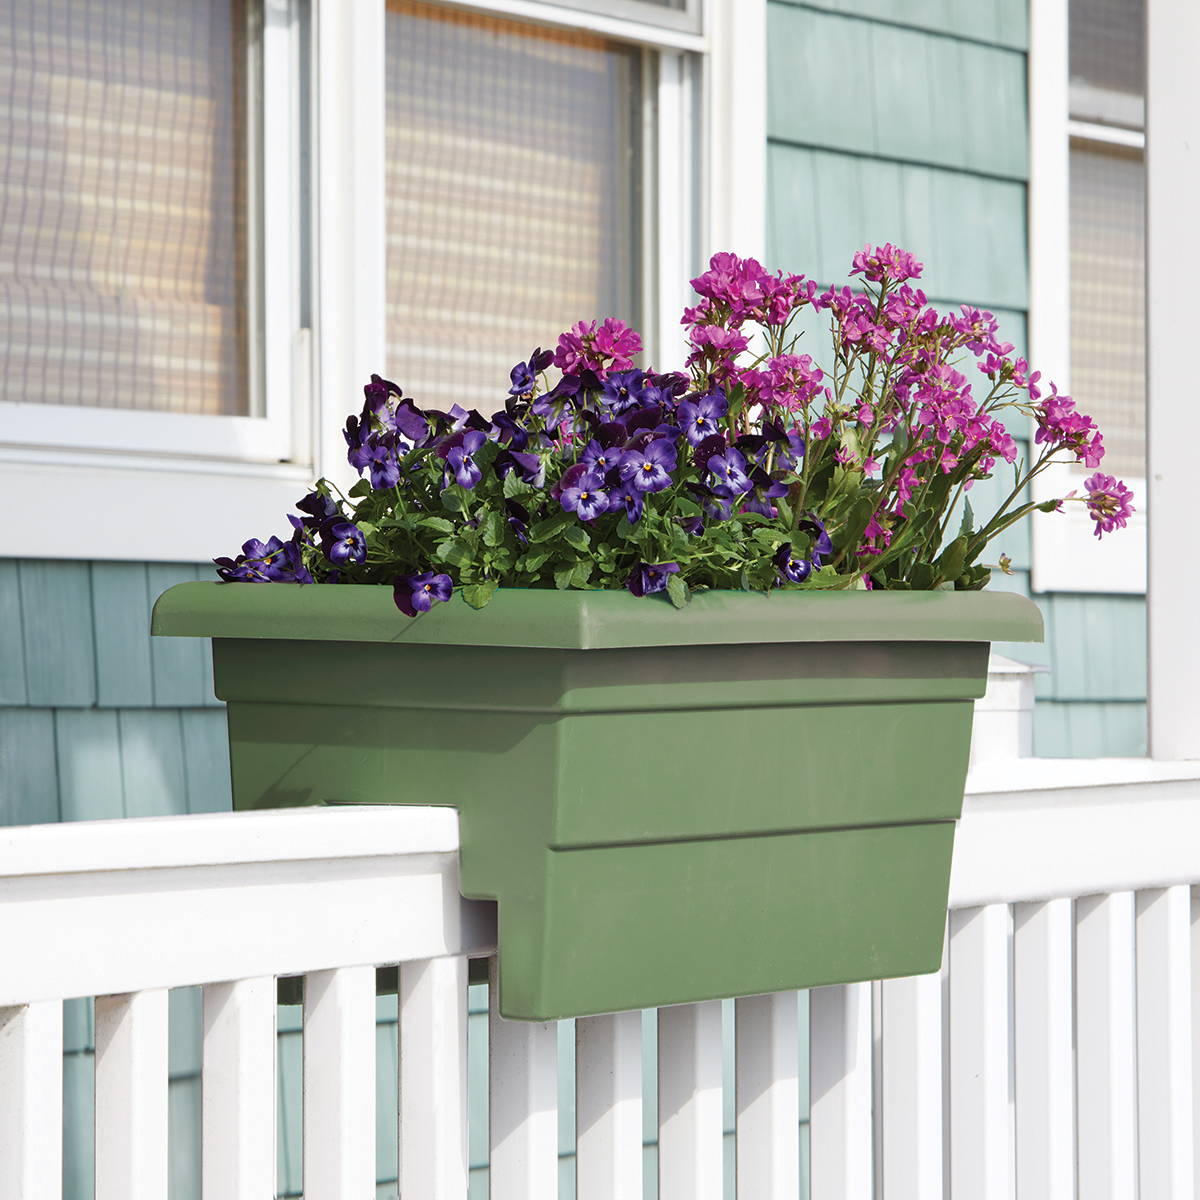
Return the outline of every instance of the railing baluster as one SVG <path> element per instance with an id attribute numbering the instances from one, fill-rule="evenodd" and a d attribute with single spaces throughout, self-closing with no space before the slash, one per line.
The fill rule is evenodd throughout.
<path id="1" fill-rule="evenodd" d="M 276 1179 L 275 1124 L 276 980 L 270 977 L 207 985 L 203 992 L 202 1159 L 203 1194 L 211 1200 L 257 1200 L 274 1195 Z"/>
<path id="2" fill-rule="evenodd" d="M 1136 897 L 1138 1126 L 1140 1195 L 1158 1200 L 1195 1200 L 1196 1175 L 1193 1136 L 1193 1088 L 1191 1055 L 1180 1051 L 1192 1045 L 1191 897 L 1188 885 L 1139 892 Z"/>
<path id="3" fill-rule="evenodd" d="M 0 1010 L 0 1200 L 59 1200 L 62 1194 L 62 1077 L 63 1017 L 61 1001 L 47 1001 Z"/>
<path id="4" fill-rule="evenodd" d="M 1135 1034 L 1134 893 L 1123 892 L 1078 900 L 1076 906 L 1076 1061 L 1079 1195 L 1087 1200 L 1124 1200 L 1137 1195 Z"/>
<path id="5" fill-rule="evenodd" d="M 816 988 L 810 993 L 811 1161 L 811 1193 L 815 1200 L 872 1200 L 874 1189 L 872 1105 L 873 1094 L 872 989 L 870 982 Z"/>
<path id="6" fill-rule="evenodd" d="M 800 1193 L 799 1164 L 799 1042 L 798 999 L 795 992 L 789 992 L 738 999 L 735 1006 L 736 1053 L 737 1163 L 737 1184 L 739 1195 L 769 1197 L 773 1200 L 797 1200 Z"/>
<path id="7" fill-rule="evenodd" d="M 658 1013 L 659 1200 L 721 1200 L 723 1193 L 723 1161 L 722 1014 L 719 1000 L 661 1008 Z"/>
<path id="8" fill-rule="evenodd" d="M 880 1113 L 883 1193 L 887 1200 L 941 1200 L 943 1193 L 943 973 L 883 981 L 882 988 L 882 1044 L 880 1092 L 882 1104 Z"/>
<path id="9" fill-rule="evenodd" d="M 404 963 L 400 969 L 399 1043 L 399 1196 L 424 1200 L 466 1200 L 469 1174 L 467 1131 L 467 960 L 461 956 Z"/>
<path id="10" fill-rule="evenodd" d="M 303 1180 L 305 1200 L 344 1200 L 375 1195 L 375 969 L 367 965 L 311 973 L 306 977 L 304 1005 L 304 1114 Z"/>
<path id="11" fill-rule="evenodd" d="M 950 1089 L 949 1098 L 951 1141 L 950 1192 L 953 1197 L 968 1196 L 975 1200 L 1009 1200 L 1013 1186 L 1012 1128 L 1009 1101 L 1009 906 L 1000 904 L 952 912 L 950 919 L 949 965 L 950 977 Z"/>
<path id="12" fill-rule="evenodd" d="M 557 1195 L 557 1024 L 506 1020 L 499 1015 L 498 1002 L 499 990 L 494 958 L 491 963 L 489 1037 L 490 1200 L 554 1200 Z"/>
<path id="13" fill-rule="evenodd" d="M 1070 899 L 1014 905 L 1014 990 L 1015 1114 L 1017 1194 L 1023 1200 L 1054 1200 L 1075 1195 L 1075 1108 L 1073 1058 L 1073 908 Z"/>
<path id="14" fill-rule="evenodd" d="M 95 998 L 95 1200 L 162 1200 L 168 1188 L 168 993 L 164 988 Z"/>
<path id="15" fill-rule="evenodd" d="M 641 1200 L 643 1173 L 642 1024 L 640 1011 L 582 1018 L 576 1020 L 576 1116 L 577 1136 L 576 1167 L 578 1200 Z"/>

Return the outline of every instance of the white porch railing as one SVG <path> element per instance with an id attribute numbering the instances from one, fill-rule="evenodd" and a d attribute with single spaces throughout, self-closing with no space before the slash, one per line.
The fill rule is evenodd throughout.
<path id="1" fill-rule="evenodd" d="M 737 1000 L 732 1075 L 717 1001 L 658 1012 L 658 1193 L 662 1200 L 716 1200 L 725 1193 L 723 1091 L 733 1089 L 736 1114 L 736 1187 L 741 1200 L 786 1200 L 810 1193 L 800 1171 L 800 1094 L 811 1091 L 811 1194 L 814 1200 L 1074 1200 L 1196 1200 L 1197 958 L 1200 934 L 1192 888 L 1200 879 L 1200 774 L 1192 765 L 1028 762 L 997 765 L 994 784 L 976 772 L 956 851 L 946 968 L 937 976 L 817 989 L 810 994 L 811 1078 L 799 1079 L 802 1035 L 796 993 Z M 304 1195 L 309 1200 L 375 1196 L 375 966 L 400 963 L 399 1194 L 406 1200 L 467 1195 L 467 958 L 493 951 L 494 910 L 457 896 L 457 822 L 448 809 L 368 808 L 136 820 L 0 830 L 0 1200 L 50 1200 L 61 1195 L 62 1000 L 96 995 L 96 1200 L 162 1200 L 167 1194 L 167 990 L 203 985 L 203 1194 L 212 1200 L 258 1200 L 275 1195 L 275 976 L 307 974 L 304 1020 Z M 576 1021 L 575 1108 L 577 1194 L 581 1200 L 640 1198 L 643 1187 L 643 1039 L 638 1013 Z M 490 1016 L 490 1189 L 495 1200 L 540 1200 L 558 1195 L 559 1081 L 555 1027 L 504 1021 Z"/>

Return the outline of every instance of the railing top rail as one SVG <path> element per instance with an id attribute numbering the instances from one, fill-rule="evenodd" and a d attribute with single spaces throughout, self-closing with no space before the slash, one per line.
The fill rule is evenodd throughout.
<path id="1" fill-rule="evenodd" d="M 1157 778 L 1121 767 L 1122 760 L 1109 760 L 1108 776 L 1096 763 L 1079 772 L 1081 782 L 1071 787 L 1051 771 L 1039 780 L 1032 767 L 1017 767 L 1006 791 L 999 787 L 967 796 L 956 839 L 950 889 L 950 907 L 959 908 L 1132 891 L 1200 882 L 1200 764 L 1145 764 L 1146 771 L 1163 768 Z"/>
<path id="2" fill-rule="evenodd" d="M 143 869 L 366 858 L 453 852 L 459 848 L 458 815 L 453 808 L 371 805 L 294 808 L 250 813 L 223 813 L 123 819 L 0 829 L 0 878 Z"/>

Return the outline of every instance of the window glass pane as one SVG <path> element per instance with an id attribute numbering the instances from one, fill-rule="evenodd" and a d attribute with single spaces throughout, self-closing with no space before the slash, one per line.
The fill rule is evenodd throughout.
<path id="1" fill-rule="evenodd" d="M 578 320 L 612 315 L 635 321 L 641 216 L 640 184 L 641 52 L 587 35 L 544 29 L 405 0 L 389 0 L 387 19 L 387 253 L 389 370 L 406 391 L 424 404 L 495 409 L 504 401 L 510 366 Z"/>
<path id="2" fill-rule="evenodd" d="M 0 178 L 0 400 L 211 414 L 248 413 L 246 356 L 245 19 L 242 0 L 0 0 Z"/>
<path id="3" fill-rule="evenodd" d="M 1145 57 L 1143 0 L 1071 0 L 1069 16 L 1069 51 L 1072 115 L 1080 119 L 1138 127 L 1144 123 Z"/>
<path id="4" fill-rule="evenodd" d="M 1141 152 L 1093 143 L 1075 143 L 1071 151 L 1070 195 L 1071 225 L 1071 390 L 1082 410 L 1094 416 L 1104 432 L 1107 452 L 1102 469 L 1113 474 L 1144 475 L 1145 352 L 1144 347 L 1144 168 Z"/>

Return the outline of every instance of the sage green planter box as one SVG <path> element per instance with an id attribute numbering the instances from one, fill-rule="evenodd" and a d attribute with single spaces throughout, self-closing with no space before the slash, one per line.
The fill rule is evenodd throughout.
<path id="1" fill-rule="evenodd" d="M 622 592 L 501 591 L 478 613 L 456 599 L 414 620 L 397 613 L 388 587 L 186 583 L 165 592 L 154 609 L 155 634 L 213 637 L 216 692 L 228 705 L 235 808 L 246 809 L 328 803 L 444 804 L 460 809 L 462 893 L 499 903 L 500 1009 L 508 1017 L 545 1019 L 932 971 L 940 965 L 955 819 L 961 812 L 974 700 L 985 691 L 989 641 L 1040 640 L 1041 617 L 1031 601 L 1006 593 L 706 593 L 678 612 L 658 596 L 641 600 Z"/>

